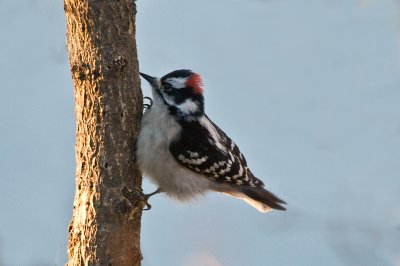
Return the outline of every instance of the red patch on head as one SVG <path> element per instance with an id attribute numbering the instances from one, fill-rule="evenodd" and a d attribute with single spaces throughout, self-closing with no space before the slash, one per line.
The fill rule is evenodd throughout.
<path id="1" fill-rule="evenodd" d="M 193 74 L 187 79 L 186 84 L 187 87 L 191 87 L 196 94 L 202 94 L 203 92 L 203 84 L 202 79 L 200 75 L 195 73 L 196 74 Z"/>

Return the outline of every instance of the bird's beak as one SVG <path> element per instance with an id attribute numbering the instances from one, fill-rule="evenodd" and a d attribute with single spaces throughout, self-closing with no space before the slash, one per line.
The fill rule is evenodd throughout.
<path id="1" fill-rule="evenodd" d="M 143 73 L 139 73 L 145 80 L 149 82 L 152 87 L 158 87 L 158 79 L 156 78 Z"/>

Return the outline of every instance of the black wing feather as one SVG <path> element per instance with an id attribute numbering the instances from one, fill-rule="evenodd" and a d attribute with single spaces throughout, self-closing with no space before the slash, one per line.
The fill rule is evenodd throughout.
<path id="1" fill-rule="evenodd" d="M 180 136 L 176 140 L 172 142 L 169 148 L 171 153 L 180 164 L 199 174 L 206 176 L 218 182 L 222 182 L 231 183 L 253 187 L 264 187 L 263 182 L 255 177 L 248 168 L 246 160 L 235 143 L 216 125 L 206 116 L 201 124 L 200 120 L 190 121 L 182 121 L 181 125 L 183 129 Z M 214 134 L 209 131 L 213 130 Z"/>

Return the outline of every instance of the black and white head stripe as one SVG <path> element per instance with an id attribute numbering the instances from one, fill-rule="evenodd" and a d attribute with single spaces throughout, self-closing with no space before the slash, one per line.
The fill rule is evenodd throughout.
<path id="1" fill-rule="evenodd" d="M 187 87 L 186 83 L 189 78 L 194 74 L 191 70 L 176 70 L 166 75 L 161 78 L 161 85 L 163 90 L 178 89 L 182 89 Z"/>
<path id="2" fill-rule="evenodd" d="M 165 102 L 170 108 L 171 113 L 176 114 L 179 118 L 183 118 L 189 120 L 193 118 L 193 116 L 199 116 L 203 114 L 204 110 L 204 98 L 202 92 L 202 83 L 199 75 L 189 70 L 176 70 L 166 75 L 160 79 L 160 88 L 159 93 Z"/>
<path id="3" fill-rule="evenodd" d="M 194 74 L 194 72 L 190 70 L 186 69 L 182 69 L 180 70 L 176 70 L 169 73 L 163 76 L 161 79 L 163 81 L 170 78 L 187 78 Z"/>

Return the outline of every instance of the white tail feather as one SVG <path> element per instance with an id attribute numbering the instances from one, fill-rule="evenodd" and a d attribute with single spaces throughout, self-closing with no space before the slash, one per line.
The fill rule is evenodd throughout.
<path id="1" fill-rule="evenodd" d="M 259 211 L 263 213 L 266 213 L 272 211 L 272 208 L 271 208 L 263 203 L 255 200 L 246 196 L 246 195 L 239 193 L 233 193 L 223 192 L 223 193 L 233 197 L 238 198 L 244 201 L 250 205 L 255 208 Z"/>
<path id="2" fill-rule="evenodd" d="M 272 208 L 271 208 L 263 203 L 256 201 L 248 197 L 244 196 L 245 197 L 239 197 L 243 200 L 250 205 L 255 208 L 259 211 L 263 213 L 266 213 L 272 211 Z"/>

